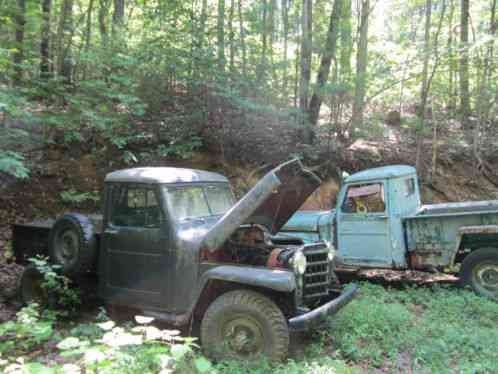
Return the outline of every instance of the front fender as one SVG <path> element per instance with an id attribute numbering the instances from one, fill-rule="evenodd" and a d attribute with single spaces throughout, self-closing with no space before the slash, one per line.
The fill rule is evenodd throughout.
<path id="1" fill-rule="evenodd" d="M 295 290 L 296 286 L 296 282 L 294 273 L 290 271 L 272 269 L 249 267 L 226 265 L 220 265 L 212 268 L 203 273 L 200 280 L 200 291 L 201 293 L 205 286 L 210 280 L 220 280 L 248 285 L 253 286 L 267 288 L 281 292 L 291 292 Z"/>

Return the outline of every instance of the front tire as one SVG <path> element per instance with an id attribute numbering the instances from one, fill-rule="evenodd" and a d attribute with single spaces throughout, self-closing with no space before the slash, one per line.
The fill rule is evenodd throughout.
<path id="1" fill-rule="evenodd" d="M 289 332 L 287 322 L 282 312 L 273 301 L 259 293 L 247 290 L 237 290 L 225 293 L 216 299 L 208 308 L 201 323 L 201 340 L 204 351 L 210 357 L 216 360 L 231 358 L 246 360 L 252 360 L 260 356 L 265 356 L 274 361 L 282 360 L 287 356 L 289 345 Z"/>
<path id="2" fill-rule="evenodd" d="M 483 248 L 474 251 L 465 258 L 462 264 L 462 268 L 460 272 L 460 282 L 462 286 L 469 286 L 478 295 L 489 298 L 498 302 L 498 249 L 492 248 Z"/>

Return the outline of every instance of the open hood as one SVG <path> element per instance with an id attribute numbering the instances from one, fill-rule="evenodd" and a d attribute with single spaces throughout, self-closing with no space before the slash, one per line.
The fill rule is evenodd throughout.
<path id="1" fill-rule="evenodd" d="M 202 241 L 201 248 L 213 251 L 222 246 L 224 243 L 241 224 L 259 224 L 265 226 L 272 234 L 276 234 L 305 201 L 320 185 L 321 181 L 315 174 L 303 168 L 302 163 L 296 158 L 280 165 L 268 173 L 241 199 L 228 211 L 224 214 L 216 224 L 211 228 Z"/>

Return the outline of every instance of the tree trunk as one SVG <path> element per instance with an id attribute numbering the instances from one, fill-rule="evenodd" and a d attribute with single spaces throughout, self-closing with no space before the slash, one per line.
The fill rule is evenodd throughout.
<path id="1" fill-rule="evenodd" d="M 355 86 L 355 92 L 352 113 L 352 130 L 355 131 L 363 125 L 364 105 L 364 101 L 366 90 L 367 77 L 366 77 L 368 57 L 368 21 L 370 9 L 370 0 L 362 0 L 361 9 L 361 13 L 359 29 L 359 37 L 357 53 Z"/>
<path id="2" fill-rule="evenodd" d="M 109 43 L 108 38 L 109 40 L 107 24 L 107 20 L 109 12 L 110 0 L 100 0 L 100 4 L 98 16 L 99 20 L 99 29 L 101 38 L 101 42 L 104 50 L 106 50 Z"/>
<path id="3" fill-rule="evenodd" d="M 112 18 L 112 33 L 113 41 L 116 41 L 116 39 L 120 39 L 124 36 L 122 34 L 123 30 L 125 10 L 125 0 L 114 0 L 114 10 Z"/>
<path id="4" fill-rule="evenodd" d="M 307 113 L 308 105 L 309 87 L 311 75 L 312 45 L 312 0 L 303 0 L 302 5 L 302 30 L 301 53 L 300 74 L 299 97 L 299 107 L 304 115 Z M 304 122 L 308 122 L 306 119 Z"/>
<path id="5" fill-rule="evenodd" d="M 450 8 L 448 24 L 448 36 L 447 51 L 449 64 L 448 65 L 448 109 L 451 113 L 456 107 L 454 92 L 454 73 L 456 69 L 454 56 L 453 53 L 453 28 L 454 12 L 455 8 L 454 4 L 454 0 L 450 0 Z"/>
<path id="6" fill-rule="evenodd" d="M 40 79 L 46 79 L 50 78 L 50 20 L 51 14 L 52 0 L 43 0 L 42 5 L 42 27 L 41 32 L 40 55 Z"/>
<path id="7" fill-rule="evenodd" d="M 90 47 L 91 40 L 92 24 L 92 15 L 94 3 L 94 0 L 89 0 L 89 3 L 87 11 L 86 27 L 85 38 L 85 51 L 88 52 Z"/>
<path id="8" fill-rule="evenodd" d="M 293 104 L 294 108 L 298 108 L 298 104 L 299 100 L 298 95 L 299 97 L 299 85 L 300 79 L 299 75 L 300 61 L 300 51 L 297 47 L 295 50 L 294 69 L 295 69 L 294 76 L 294 94 L 293 99 L 294 97 Z"/>
<path id="9" fill-rule="evenodd" d="M 258 86 L 260 87 L 262 83 L 264 83 L 266 79 L 265 74 L 266 76 L 267 56 L 267 42 L 268 30 L 267 13 L 268 7 L 267 0 L 261 0 L 262 11 L 261 34 L 262 49 L 260 62 L 257 71 L 257 76 Z"/>
<path id="10" fill-rule="evenodd" d="M 202 49 L 204 41 L 205 33 L 207 18 L 207 9 L 208 3 L 207 5 L 207 0 L 202 0 L 201 10 L 200 21 L 198 41 L 198 46 L 201 50 Z"/>
<path id="11" fill-rule="evenodd" d="M 342 4 L 342 0 L 335 0 L 330 18 L 330 20 L 326 42 L 322 56 L 314 92 L 309 105 L 309 119 L 312 126 L 316 125 L 318 121 L 321 106 L 323 99 L 323 90 L 329 75 L 332 59 L 335 59 L 338 34 L 338 28 L 341 12 Z"/>
<path id="12" fill-rule="evenodd" d="M 283 97 L 287 99 L 288 75 L 288 37 L 289 31 L 288 8 L 288 0 L 281 0 L 282 15 L 283 35 L 283 72 L 282 93 Z"/>
<path id="13" fill-rule="evenodd" d="M 268 28 L 270 38 L 269 58 L 271 76 L 272 82 L 274 86 L 278 86 L 277 84 L 278 78 L 275 71 L 274 66 L 274 58 L 273 47 L 275 43 L 275 10 L 277 7 L 276 0 L 270 0 L 269 19 L 269 23 Z"/>
<path id="14" fill-rule="evenodd" d="M 225 42 L 224 29 L 225 7 L 225 0 L 218 0 L 218 6 L 217 29 L 217 53 L 219 72 L 221 73 L 225 71 Z"/>
<path id="15" fill-rule="evenodd" d="M 430 39 L 431 18 L 432 12 L 432 0 L 426 0 L 425 9 L 425 20 L 424 43 L 423 69 L 422 78 L 421 97 L 421 101 L 418 115 L 420 122 L 419 127 L 417 130 L 417 140 L 416 163 L 416 168 L 419 170 L 421 153 L 423 142 L 423 130 L 425 126 L 426 108 L 428 93 L 428 82 L 429 78 L 428 75 L 429 61 Z"/>
<path id="16" fill-rule="evenodd" d="M 57 71 L 59 75 L 67 85 L 71 83 L 72 67 L 71 47 L 73 28 L 73 0 L 63 0 L 61 4 L 61 8 L 57 36 Z"/>
<path id="17" fill-rule="evenodd" d="M 473 140 L 473 152 L 479 168 L 483 168 L 484 166 L 481 157 L 481 149 L 480 145 L 481 141 L 481 124 L 486 122 L 488 119 L 490 109 L 492 105 L 491 80 L 494 66 L 493 62 L 494 44 L 498 22 L 496 19 L 496 1 L 492 0 L 490 16 L 490 27 L 489 31 L 490 39 L 485 48 L 482 66 L 483 66 L 478 83 L 479 90 L 478 99 L 476 104 L 477 110 L 477 122 L 474 129 Z"/>
<path id="18" fill-rule="evenodd" d="M 233 80 L 235 73 L 235 67 L 234 63 L 235 59 L 235 43 L 234 45 L 235 35 L 233 23 L 235 7 L 235 0 L 231 0 L 230 4 L 229 21 L 229 42 L 230 46 L 229 53 L 229 70 Z"/>
<path id="19" fill-rule="evenodd" d="M 24 60 L 24 37 L 26 18 L 25 20 L 26 6 L 25 0 L 17 0 L 16 6 L 16 10 L 14 18 L 15 26 L 15 30 L 16 50 L 13 56 L 14 70 L 15 68 L 14 84 L 17 85 L 21 84 L 23 77 L 23 69 L 21 65 Z"/>
<path id="20" fill-rule="evenodd" d="M 463 127 L 468 127 L 469 123 L 468 123 L 470 112 L 469 74 L 469 53 L 468 49 L 469 17 L 469 12 L 470 0 L 461 0 L 461 9 L 460 32 L 460 105 L 460 109 Z"/>
<path id="21" fill-rule="evenodd" d="M 242 2 L 242 0 L 238 0 L 238 14 L 239 18 L 240 36 L 240 41 L 242 52 L 242 74 L 245 80 L 246 78 L 247 80 L 247 70 L 246 66 L 247 62 L 246 50 L 245 37 L 245 32 L 243 24 Z"/>
<path id="22" fill-rule="evenodd" d="M 351 22 L 352 12 L 352 0 L 342 0 L 343 2 L 341 7 L 340 26 L 340 64 L 339 62 L 340 70 L 340 75 L 342 82 L 347 81 L 351 74 L 351 66 L 352 42 L 352 36 L 351 38 L 352 30 Z"/>

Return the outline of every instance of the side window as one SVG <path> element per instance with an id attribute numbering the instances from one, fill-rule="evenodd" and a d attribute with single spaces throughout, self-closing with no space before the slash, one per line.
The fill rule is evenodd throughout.
<path id="1" fill-rule="evenodd" d="M 413 195 L 415 192 L 415 182 L 413 178 L 409 178 L 404 180 L 405 190 L 405 197 L 407 197 Z"/>
<path id="2" fill-rule="evenodd" d="M 151 187 L 143 186 L 137 186 L 117 185 L 112 187 L 111 194 L 111 200 L 112 204 L 111 209 L 110 223 L 116 226 L 133 227 L 145 227 L 152 228 L 159 227 L 162 219 L 161 210 L 154 191 Z"/>
<path id="3" fill-rule="evenodd" d="M 341 210 L 346 213 L 356 213 L 360 214 L 373 213 L 380 213 L 385 211 L 385 206 L 383 184 L 381 183 L 373 183 L 369 184 L 365 184 L 352 186 L 348 187 L 346 195 L 342 205 Z"/>

